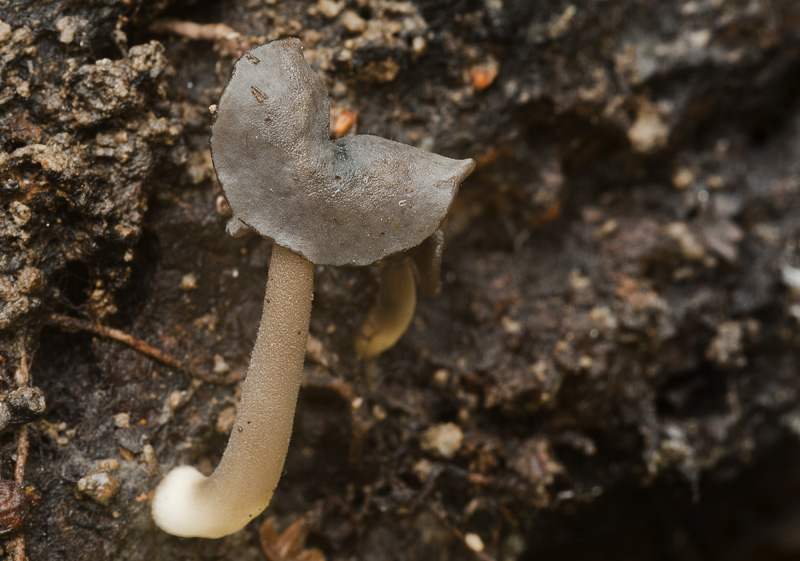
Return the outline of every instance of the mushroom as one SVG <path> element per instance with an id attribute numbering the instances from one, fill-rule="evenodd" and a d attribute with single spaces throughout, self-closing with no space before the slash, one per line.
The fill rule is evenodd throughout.
<path id="1" fill-rule="evenodd" d="M 379 264 L 380 280 L 379 290 L 375 304 L 370 310 L 361 325 L 360 331 L 354 336 L 354 347 L 358 358 L 372 358 L 392 347 L 405 332 L 413 317 L 416 305 L 416 291 L 414 277 L 415 269 L 424 295 L 435 296 L 440 292 L 440 274 L 441 260 L 444 247 L 444 231 L 439 229 L 417 246 L 399 255 L 382 260 Z"/>
<path id="2" fill-rule="evenodd" d="M 212 158 L 221 187 L 234 215 L 227 230 L 235 235 L 251 230 L 274 241 L 261 322 L 231 436 L 219 466 L 208 478 L 189 465 L 173 469 L 157 487 L 152 504 L 152 514 L 159 527 L 173 535 L 218 538 L 238 531 L 267 507 L 280 476 L 288 447 L 304 361 L 313 292 L 314 265 L 368 265 L 421 244 L 439 228 L 463 179 L 476 167 L 473 159 L 455 160 L 374 136 L 363 135 L 329 140 L 330 102 L 322 80 L 305 61 L 299 39 L 289 38 L 262 45 L 244 54 L 238 61 L 217 105 L 211 140 Z"/>
<path id="3" fill-rule="evenodd" d="M 405 332 L 413 318 L 416 305 L 416 293 L 413 269 L 407 256 L 401 255 L 387 258 L 379 263 L 380 279 L 379 289 L 375 304 L 370 310 L 362 323 L 360 330 L 354 337 L 354 347 L 358 358 L 369 358 L 374 357 L 392 347 Z"/>

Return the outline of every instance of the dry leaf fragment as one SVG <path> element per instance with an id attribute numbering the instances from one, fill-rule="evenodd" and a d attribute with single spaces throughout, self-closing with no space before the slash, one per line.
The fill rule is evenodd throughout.
<path id="1" fill-rule="evenodd" d="M 279 535 L 276 532 L 273 520 L 269 519 L 264 522 L 259 531 L 259 539 L 263 551 L 269 561 L 325 561 L 324 555 L 317 549 L 303 549 L 309 532 L 308 525 L 305 518 L 300 518 Z"/>

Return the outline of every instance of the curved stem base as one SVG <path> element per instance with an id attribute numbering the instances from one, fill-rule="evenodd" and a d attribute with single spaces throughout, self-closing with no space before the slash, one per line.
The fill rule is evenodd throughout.
<path id="1" fill-rule="evenodd" d="M 267 507 L 281 474 L 290 439 L 305 353 L 313 294 L 313 263 L 275 244 L 271 260 L 261 321 L 247 376 L 243 386 L 235 424 L 222 460 L 212 475 L 207 478 L 195 469 L 185 466 L 174 469 L 158 486 L 152 503 L 152 514 L 157 525 L 167 532 L 178 536 L 217 538 L 238 531 Z"/>

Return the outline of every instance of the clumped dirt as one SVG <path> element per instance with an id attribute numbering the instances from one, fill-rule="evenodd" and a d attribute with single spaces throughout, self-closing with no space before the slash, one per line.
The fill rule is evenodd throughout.
<path id="1" fill-rule="evenodd" d="M 0 503 L 0 532 L 9 559 L 23 536 L 30 560 L 115 559 L 269 559 L 298 560 L 304 546 L 329 560 L 470 559 L 513 561 L 560 559 L 786 559 L 799 554 L 797 507 L 800 494 L 800 104 L 800 8 L 794 0 L 764 2 L 701 0 L 680 3 L 499 0 L 363 0 L 186 2 L 111 0 L 100 4 L 11 0 L 0 9 L 0 396 L 7 411 L 18 395 L 44 395 L 47 409 L 4 421 L 0 477 L 10 499 Z M 188 462 L 210 472 L 223 451 L 258 322 L 271 246 L 265 240 L 224 236 L 228 210 L 218 191 L 208 149 L 209 106 L 215 104 L 236 57 L 251 46 L 287 35 L 299 36 L 331 93 L 333 134 L 372 133 L 459 158 L 473 156 L 480 166 L 463 187 L 448 222 L 441 297 L 421 300 L 411 329 L 396 347 L 370 363 L 356 361 L 351 342 L 378 289 L 373 270 L 318 267 L 311 331 L 318 344 L 310 351 L 285 475 L 263 520 L 236 535 L 216 541 L 174 539 L 156 529 L 147 512 L 152 489 L 171 466 Z M 27 422 L 30 444 L 24 476 L 14 484 L 20 426 Z M 169 366 L 146 351 L 153 348 L 181 363 Z M 120 333 L 138 341 L 136 350 L 118 341 Z M 30 381 L 21 376 L 23 358 L 30 364 Z"/>

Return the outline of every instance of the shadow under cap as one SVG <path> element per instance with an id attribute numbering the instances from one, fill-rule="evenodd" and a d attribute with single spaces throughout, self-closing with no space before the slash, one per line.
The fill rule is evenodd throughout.
<path id="1" fill-rule="evenodd" d="M 289 38 L 259 46 L 240 57 L 222 94 L 212 129 L 211 147 L 216 174 L 235 217 L 247 227 L 319 265 L 367 265 L 420 244 L 439 228 L 464 178 L 471 173 L 476 165 L 472 159 L 456 160 L 371 135 L 358 135 L 333 141 L 329 139 L 330 103 L 324 83 L 304 59 L 299 39 Z"/>

